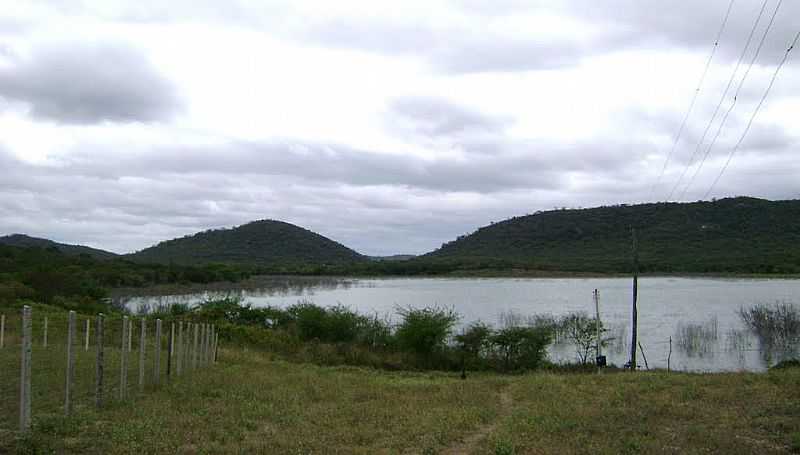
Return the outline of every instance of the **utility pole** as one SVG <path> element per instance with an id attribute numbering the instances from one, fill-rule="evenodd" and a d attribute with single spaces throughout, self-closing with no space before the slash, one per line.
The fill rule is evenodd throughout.
<path id="1" fill-rule="evenodd" d="M 599 294 L 597 289 L 595 289 L 593 294 L 596 312 L 596 360 L 597 370 L 599 374 L 602 366 L 601 363 L 601 356 L 602 358 L 601 347 L 602 342 L 601 339 L 601 328 L 599 308 Z"/>
<path id="2" fill-rule="evenodd" d="M 637 304 L 638 296 L 638 275 L 639 271 L 638 256 L 638 245 L 636 232 L 635 228 L 631 228 L 632 238 L 633 272 L 632 306 L 632 329 L 630 355 L 630 367 L 632 371 L 636 371 L 637 334 L 638 314 Z"/>

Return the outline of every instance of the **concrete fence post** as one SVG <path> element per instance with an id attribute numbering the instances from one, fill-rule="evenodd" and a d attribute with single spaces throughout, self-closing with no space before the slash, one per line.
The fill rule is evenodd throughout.
<path id="1" fill-rule="evenodd" d="M 0 349 L 4 349 L 5 327 L 5 314 L 1 314 L 3 315 L 0 315 Z"/>
<path id="2" fill-rule="evenodd" d="M 128 323 L 128 327 L 127 346 L 127 350 L 128 352 L 132 352 L 132 348 L 133 328 L 133 324 L 134 320 L 131 318 Z"/>
<path id="3" fill-rule="evenodd" d="M 183 322 L 178 322 L 177 340 L 175 357 L 176 363 L 176 375 L 180 377 L 182 373 L 183 341 Z"/>
<path id="4" fill-rule="evenodd" d="M 207 341 L 208 327 L 205 323 L 201 325 L 200 355 L 200 366 L 204 367 L 206 363 L 207 351 Z"/>
<path id="5" fill-rule="evenodd" d="M 154 361 L 154 379 L 153 377 L 154 384 L 158 385 L 160 382 L 161 347 L 162 333 L 162 323 L 161 319 L 156 319 L 155 337 L 154 342 L 155 354 Z"/>
<path id="6" fill-rule="evenodd" d="M 140 322 L 140 329 L 139 352 L 139 377 L 138 383 L 140 392 L 144 392 L 145 380 L 145 371 L 146 349 L 146 319 L 142 318 Z"/>
<path id="7" fill-rule="evenodd" d="M 191 369 L 194 371 L 197 367 L 198 358 L 199 336 L 199 325 L 195 323 L 193 326 L 193 337 L 192 360 L 192 365 Z"/>
<path id="8" fill-rule="evenodd" d="M 74 364 L 75 360 L 74 345 L 76 329 L 76 315 L 75 311 L 69 311 L 68 316 L 68 324 L 66 348 L 67 365 L 66 370 L 65 393 L 64 412 L 66 416 L 69 416 L 72 408 L 71 403 L 71 391 L 74 378 Z"/>
<path id="9" fill-rule="evenodd" d="M 44 319 L 43 336 L 42 346 L 45 348 L 48 346 L 48 319 L 45 315 Z"/>
<path id="10" fill-rule="evenodd" d="M 170 381 L 172 373 L 173 357 L 174 346 L 175 334 L 175 326 L 174 322 L 170 324 L 170 331 L 168 336 L 167 353 L 167 360 L 166 373 L 167 381 Z"/>
<path id="11" fill-rule="evenodd" d="M 122 339 L 120 357 L 120 379 L 119 400 L 125 400 L 127 393 L 127 373 L 128 367 L 127 363 L 128 357 L 128 346 L 130 327 L 128 316 L 123 316 L 122 323 Z"/>
<path id="12" fill-rule="evenodd" d="M 19 414 L 20 422 L 20 432 L 26 432 L 30 429 L 31 421 L 31 361 L 32 341 L 31 318 L 31 307 L 27 305 L 23 306 L 22 321 L 22 344 L 21 359 L 20 382 L 20 410 Z"/>
<path id="13" fill-rule="evenodd" d="M 103 327 L 104 317 L 103 313 L 99 313 L 97 316 L 96 325 L 96 367 L 95 390 L 95 404 L 98 408 L 102 407 L 103 400 L 104 364 L 104 325 Z"/>
<path id="14" fill-rule="evenodd" d="M 88 352 L 89 348 L 90 340 L 90 319 L 87 318 L 85 322 L 85 335 L 84 350 Z"/>

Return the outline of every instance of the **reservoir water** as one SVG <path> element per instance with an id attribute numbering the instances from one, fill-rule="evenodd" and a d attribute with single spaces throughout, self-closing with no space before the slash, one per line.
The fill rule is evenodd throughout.
<path id="1" fill-rule="evenodd" d="M 610 362 L 621 366 L 628 360 L 631 325 L 631 278 L 376 278 L 261 277 L 244 285 L 209 289 L 195 288 L 185 294 L 128 296 L 120 297 L 132 310 L 139 306 L 178 303 L 194 304 L 210 298 L 237 296 L 256 306 L 269 305 L 285 307 L 304 300 L 325 306 L 341 304 L 365 314 L 378 314 L 396 322 L 396 307 L 440 306 L 454 308 L 461 316 L 461 327 L 476 320 L 499 326 L 503 314 L 560 316 L 580 310 L 594 317 L 593 290 L 598 289 L 601 317 L 611 339 L 604 353 Z M 767 349 L 745 328 L 738 311 L 759 303 L 788 302 L 800 307 L 800 280 L 648 277 L 639 279 L 639 337 L 642 347 L 638 355 L 639 365 L 644 365 L 642 350 L 650 368 L 666 368 L 669 361 L 671 369 L 689 371 L 761 371 L 780 360 L 797 356 L 797 343 L 789 349 Z M 562 342 L 551 346 L 550 358 L 556 362 L 575 361 L 577 356 L 573 346 Z"/>

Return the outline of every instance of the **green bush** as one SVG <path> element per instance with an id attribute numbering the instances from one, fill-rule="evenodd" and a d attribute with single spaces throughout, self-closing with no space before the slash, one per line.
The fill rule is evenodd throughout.
<path id="1" fill-rule="evenodd" d="M 536 327 L 522 327 L 517 326 L 500 329 L 488 338 L 496 349 L 502 363 L 502 370 L 509 371 L 523 369 L 537 369 L 546 357 L 546 349 L 551 341 L 551 334 L 547 329 Z"/>
<path id="2" fill-rule="evenodd" d="M 445 309 L 436 307 L 419 309 L 410 308 L 398 308 L 397 313 L 404 319 L 397 328 L 396 335 L 397 342 L 402 349 L 428 358 L 434 352 L 443 349 L 452 332 L 454 326 L 459 319 L 459 315 L 451 309 Z"/>

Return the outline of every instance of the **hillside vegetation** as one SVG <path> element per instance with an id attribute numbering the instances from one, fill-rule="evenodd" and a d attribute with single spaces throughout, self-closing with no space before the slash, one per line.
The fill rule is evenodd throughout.
<path id="1" fill-rule="evenodd" d="M 189 265 L 213 263 L 232 263 L 260 265 L 280 265 L 293 266 L 313 264 L 339 264 L 366 261 L 366 257 L 330 239 L 308 230 L 288 223 L 271 220 L 260 220 L 231 229 L 210 230 L 177 239 L 166 241 L 128 256 L 133 261 L 149 263 L 171 263 Z"/>
<path id="2" fill-rule="evenodd" d="M 74 245 L 55 242 L 51 240 L 33 237 L 22 234 L 13 234 L 6 236 L 0 237 L 0 245 L 10 246 L 24 248 L 40 248 L 44 249 L 53 248 L 67 255 L 75 256 L 82 255 L 87 255 L 96 259 L 110 259 L 119 256 L 111 252 L 80 245 Z"/>
<path id="3" fill-rule="evenodd" d="M 483 227 L 471 234 L 445 244 L 441 248 L 418 259 L 422 261 L 448 263 L 455 268 L 480 268 L 481 264 L 502 268 L 521 267 L 542 270 L 606 272 L 623 272 L 631 269 L 631 227 L 636 228 L 639 242 L 640 267 L 643 272 L 677 272 L 800 273 L 800 200 L 774 201 L 741 197 L 708 202 L 626 205 L 581 209 L 548 211 L 514 218 Z"/>

